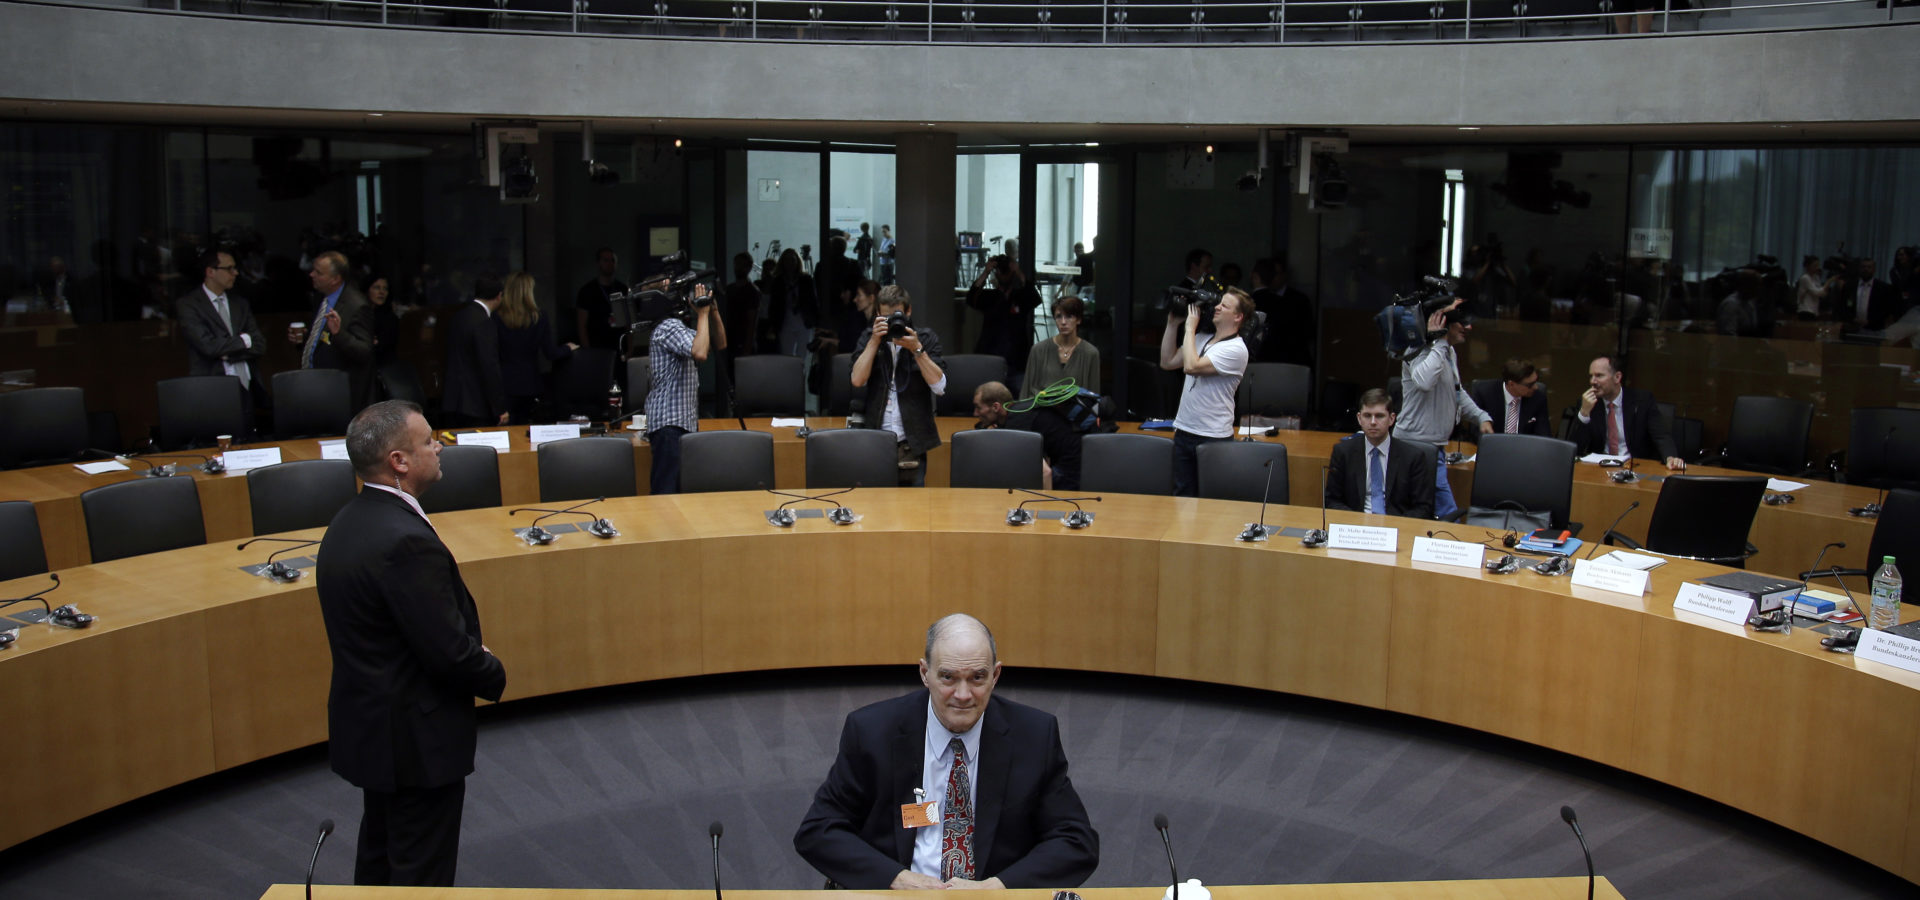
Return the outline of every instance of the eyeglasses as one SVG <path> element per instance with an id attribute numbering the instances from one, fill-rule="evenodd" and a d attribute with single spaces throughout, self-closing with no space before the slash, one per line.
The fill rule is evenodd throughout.
<path id="1" fill-rule="evenodd" d="M 227 266 L 221 266 L 209 267 L 217 271 L 224 271 L 237 273 L 238 269 L 237 265 L 231 265 Z"/>

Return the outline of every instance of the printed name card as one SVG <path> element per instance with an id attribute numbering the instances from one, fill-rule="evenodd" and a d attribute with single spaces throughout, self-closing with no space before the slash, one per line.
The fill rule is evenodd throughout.
<path id="1" fill-rule="evenodd" d="M 530 442 L 535 448 L 546 442 L 576 438 L 580 437 L 581 427 L 578 423 L 567 423 L 563 424 L 539 425 L 530 426 Z"/>
<path id="2" fill-rule="evenodd" d="M 1674 604 L 1674 610 L 1689 612 L 1725 622 L 1743 625 L 1751 613 L 1753 604 L 1750 597 L 1737 593 L 1716 589 L 1702 584 L 1686 583 L 1679 588 Z"/>
<path id="3" fill-rule="evenodd" d="M 510 436 L 507 431 L 462 432 L 456 435 L 456 444 L 466 446 L 484 446 L 493 448 L 499 453 L 506 453 L 510 448 Z M 577 426 L 568 426 L 573 428 L 577 430 Z"/>
<path id="4" fill-rule="evenodd" d="M 221 456 L 228 473 L 236 473 L 252 469 L 281 463 L 281 450 L 277 446 L 259 449 L 237 450 L 229 450 Z"/>
<path id="5" fill-rule="evenodd" d="M 1920 674 L 1920 642 L 1880 630 L 1868 629 L 1862 632 L 1856 652 L 1856 658 L 1869 660 Z"/>
<path id="6" fill-rule="evenodd" d="M 1574 560 L 1575 567 L 1570 580 L 1575 586 L 1588 587 L 1639 597 L 1646 593 L 1649 585 L 1649 572 L 1620 566 L 1615 566 L 1589 560 Z"/>
<path id="7" fill-rule="evenodd" d="M 1388 527 L 1334 524 L 1329 527 L 1328 549 L 1338 549 L 1397 552 L 1398 528 Z"/>
<path id="8" fill-rule="evenodd" d="M 350 456 L 347 450 L 344 439 L 338 440 L 326 440 L 319 443 L 322 459 L 331 460 L 349 460 Z"/>
<path id="9" fill-rule="evenodd" d="M 1415 536 L 1411 555 L 1413 561 L 1469 568 L 1478 568 L 1482 565 L 1486 548 L 1482 544 Z"/>

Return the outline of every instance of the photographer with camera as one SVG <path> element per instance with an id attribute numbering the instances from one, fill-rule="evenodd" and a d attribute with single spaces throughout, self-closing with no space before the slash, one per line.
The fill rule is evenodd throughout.
<path id="1" fill-rule="evenodd" d="M 925 478 L 924 455 L 941 444 L 934 413 L 934 398 L 945 393 L 947 383 L 938 335 L 930 328 L 912 326 L 910 294 L 897 284 L 881 288 L 872 325 L 855 340 L 861 349 L 851 364 L 851 385 L 864 391 L 867 418 L 861 427 L 882 428 L 894 434 L 898 448 L 899 481 L 902 486 L 922 486 Z"/>
<path id="2" fill-rule="evenodd" d="M 1238 332 L 1255 310 L 1250 296 L 1236 288 L 1230 288 L 1221 295 L 1195 290 L 1183 305 L 1171 304 L 1160 350 L 1162 369 L 1183 371 L 1186 377 L 1175 421 L 1173 475 L 1175 496 L 1197 496 L 1197 452 L 1201 444 L 1233 438 L 1236 391 L 1250 359 L 1249 348 Z M 1212 334 L 1206 334 L 1199 329 L 1203 318 L 1211 320 Z"/>
<path id="3" fill-rule="evenodd" d="M 999 254 L 989 259 L 968 290 L 966 304 L 982 314 L 982 327 L 974 349 L 975 354 L 999 356 L 1005 360 L 1010 377 L 1017 378 L 1032 345 L 1033 311 L 1042 303 L 1039 293 L 1027 280 L 1019 267 L 1017 259 L 1010 254 Z M 1008 246 L 1017 246 L 1009 240 Z"/>
<path id="4" fill-rule="evenodd" d="M 681 437 L 698 429 L 699 363 L 707 359 L 711 350 L 727 348 L 725 328 L 707 284 L 695 283 L 685 304 L 657 324 L 651 334 L 649 357 L 651 384 L 645 404 L 647 435 L 651 449 L 650 492 L 655 495 L 679 493 Z"/>
<path id="5" fill-rule="evenodd" d="M 1456 296 L 1450 304 L 1429 314 L 1427 324 L 1428 344 L 1402 363 L 1402 407 L 1393 436 L 1434 446 L 1437 456 L 1434 512 L 1438 518 L 1449 518 L 1457 508 L 1448 483 L 1444 446 L 1457 424 L 1475 423 L 1483 434 L 1493 432 L 1492 419 L 1472 399 L 1460 382 L 1455 348 L 1465 342 L 1474 317 L 1461 306 L 1464 301 Z"/>

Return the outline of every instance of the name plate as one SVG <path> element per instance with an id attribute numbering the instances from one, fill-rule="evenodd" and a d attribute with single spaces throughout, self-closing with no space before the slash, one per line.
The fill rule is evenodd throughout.
<path id="1" fill-rule="evenodd" d="M 577 423 L 568 423 L 564 424 L 536 425 L 530 426 L 529 436 L 531 444 L 536 447 L 544 443 L 559 440 L 578 438 L 581 434 L 581 426 Z"/>
<path id="2" fill-rule="evenodd" d="M 320 441 L 319 445 L 322 460 L 351 460 L 344 439 Z"/>
<path id="3" fill-rule="evenodd" d="M 1649 572 L 1587 560 L 1574 560 L 1575 567 L 1570 579 L 1575 586 L 1588 587 L 1639 597 L 1647 592 L 1649 585 Z"/>
<path id="4" fill-rule="evenodd" d="M 485 446 L 493 448 L 499 453 L 506 453 L 510 448 L 510 434 L 506 431 L 488 431 L 484 432 L 468 432 L 456 434 L 456 444 L 464 446 Z M 577 431 L 578 425 L 569 426 Z"/>
<path id="5" fill-rule="evenodd" d="M 1743 625 L 1751 613 L 1753 604 L 1751 597 L 1694 583 L 1686 583 L 1679 588 L 1674 604 L 1674 610 L 1689 612 L 1725 622 Z"/>
<path id="6" fill-rule="evenodd" d="M 237 450 L 228 450 L 222 457 L 228 473 L 235 473 L 255 468 L 278 464 L 282 462 L 281 451 L 277 446 L 259 449 Z"/>
<path id="7" fill-rule="evenodd" d="M 1856 658 L 1869 660 L 1920 674 L 1920 642 L 1880 630 L 1868 629 L 1862 632 L 1856 652 Z"/>
<path id="8" fill-rule="evenodd" d="M 1398 528 L 1387 527 L 1333 524 L 1329 528 L 1328 549 L 1341 549 L 1392 552 L 1397 552 Z"/>
<path id="9" fill-rule="evenodd" d="M 1486 548 L 1482 544 L 1416 536 L 1413 543 L 1412 561 L 1478 569 L 1482 565 Z"/>

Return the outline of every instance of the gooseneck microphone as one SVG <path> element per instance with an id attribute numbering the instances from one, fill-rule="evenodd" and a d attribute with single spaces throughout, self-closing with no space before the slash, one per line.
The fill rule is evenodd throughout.
<path id="1" fill-rule="evenodd" d="M 1270 458 L 1262 464 L 1268 470 L 1262 497 L 1260 515 L 1257 523 L 1249 523 L 1235 540 L 1246 542 L 1258 541 L 1265 538 L 1268 532 L 1264 523 L 1264 518 L 1270 497 L 1270 491 L 1273 474 L 1275 459 Z"/>
<path id="2" fill-rule="evenodd" d="M 709 826 L 709 832 L 712 848 L 712 857 L 714 892 L 716 900 L 722 900 L 720 875 L 719 842 L 723 832 L 723 824 L 719 821 L 714 821 Z"/>
<path id="3" fill-rule="evenodd" d="M 1640 506 L 1640 501 L 1636 500 L 1631 503 L 1600 535 L 1589 548 L 1584 559 L 1591 559 L 1595 551 L 1613 532 L 1625 517 Z"/>
<path id="4" fill-rule="evenodd" d="M 1180 881 L 1175 863 L 1174 853 L 1171 846 L 1168 817 L 1163 813 L 1156 813 L 1153 820 L 1153 824 L 1163 841 L 1169 865 L 1173 895 L 1173 900 L 1178 900 L 1178 896 Z"/>
<path id="5" fill-rule="evenodd" d="M 795 514 L 787 508 L 799 502 L 820 502 L 832 497 L 850 492 L 862 486 L 858 481 L 851 487 L 818 495 L 804 495 L 781 491 L 766 487 L 764 482 L 759 482 L 760 487 L 769 493 L 781 496 L 794 498 L 781 504 L 775 509 L 766 513 L 769 523 L 779 527 L 791 527 L 796 521 Z M 848 525 L 856 521 L 853 513 L 843 505 L 836 503 L 827 513 L 828 520 L 835 525 Z"/>
<path id="6" fill-rule="evenodd" d="M 307 900 L 311 900 L 312 895 L 311 890 L 313 882 L 315 868 L 320 851 L 327 837 L 334 831 L 335 823 L 331 818 L 323 820 L 320 824 L 318 835 L 312 856 L 306 873 L 305 888 Z"/>
<path id="7" fill-rule="evenodd" d="M 611 538 L 619 534 L 608 521 L 591 513 L 582 511 L 582 507 L 595 503 L 604 502 L 605 496 L 592 499 L 583 501 L 565 509 L 556 510 L 528 507 L 514 509 L 508 514 L 511 516 L 523 511 L 545 513 L 533 521 L 526 533 L 526 540 L 530 543 L 545 544 L 553 542 L 554 535 L 541 527 L 540 523 L 554 516 L 572 514 L 585 516 L 590 520 L 585 530 L 598 537 Z"/>
<path id="8" fill-rule="evenodd" d="M 1013 510 L 1009 512 L 1007 519 L 1009 525 L 1023 525 L 1031 523 L 1034 519 L 1034 515 L 1025 508 L 1030 504 L 1053 502 L 1062 502 L 1071 504 L 1075 509 L 1062 518 L 1063 524 L 1076 529 L 1085 527 L 1093 521 L 1080 505 L 1079 501 L 1102 502 L 1101 496 L 1065 497 L 1058 497 L 1038 491 L 1022 488 L 1007 488 L 1010 495 L 1016 491 L 1031 494 L 1038 498 L 1023 501 Z"/>
<path id="9" fill-rule="evenodd" d="M 137 462 L 146 467 L 143 474 L 147 477 L 165 477 L 173 475 L 175 471 L 173 465 L 158 465 L 150 460 L 137 455 L 116 453 L 112 451 L 95 448 L 89 448 L 81 452 L 82 458 L 112 459 L 124 463 Z"/>
<path id="10" fill-rule="evenodd" d="M 292 544 L 271 554 L 262 573 L 273 580 L 285 583 L 297 580 L 303 574 L 298 570 L 276 560 L 283 553 L 323 543 L 317 539 L 295 539 L 271 537 L 257 537 L 241 543 L 235 549 L 242 550 L 255 543 L 263 541 Z"/>
<path id="11" fill-rule="evenodd" d="M 1756 631 L 1792 633 L 1792 603 L 1808 589 L 1810 579 L 1817 573 L 1827 551 L 1838 548 L 1843 549 L 1847 546 L 1845 542 L 1831 542 L 1822 547 L 1813 566 L 1804 573 L 1798 591 L 1793 597 L 1785 599 L 1778 609 L 1768 612 L 1762 612 L 1757 609 L 1759 600 L 1755 600 L 1755 614 L 1749 617 L 1747 624 Z"/>
<path id="12" fill-rule="evenodd" d="M 1868 518 L 1877 518 L 1882 511 L 1887 489 L 1886 484 L 1888 476 L 1886 469 L 1890 468 L 1890 462 L 1888 458 L 1889 442 L 1897 430 L 1897 426 L 1890 426 L 1884 435 L 1881 444 L 1881 465 L 1883 470 L 1881 474 L 1882 485 L 1875 501 L 1862 507 L 1850 509 L 1849 513 L 1857 517 Z"/>
<path id="13" fill-rule="evenodd" d="M 189 452 L 174 452 L 176 453 L 152 454 L 146 454 L 150 458 L 195 458 L 201 460 L 201 465 L 194 467 L 207 474 L 221 474 L 227 470 L 223 460 L 219 457 Z"/>
<path id="14" fill-rule="evenodd" d="M 1592 900 L 1594 895 L 1595 879 L 1595 871 L 1589 846 L 1578 823 L 1576 814 L 1572 806 L 1562 805 L 1560 812 L 1561 818 L 1569 825 L 1581 844 L 1589 875 L 1588 900 Z"/>
<path id="15" fill-rule="evenodd" d="M 1322 523 L 1319 529 L 1309 530 L 1302 538 L 1301 543 L 1303 547 L 1316 548 L 1325 546 L 1329 539 L 1327 520 L 1326 492 L 1329 464 L 1322 464 L 1322 479 L 1320 495 L 1321 503 Z"/>
<path id="16" fill-rule="evenodd" d="M 59 574 L 50 572 L 48 576 L 54 582 L 47 587 L 32 594 L 17 598 L 0 600 L 0 609 L 16 604 L 32 601 L 38 601 L 51 618 L 53 610 L 44 598 L 45 595 L 60 587 L 61 581 Z"/>

